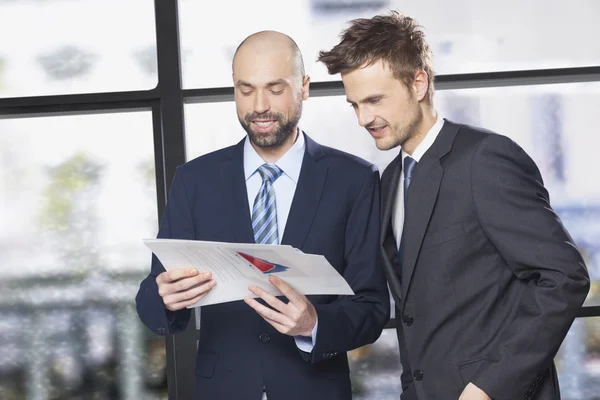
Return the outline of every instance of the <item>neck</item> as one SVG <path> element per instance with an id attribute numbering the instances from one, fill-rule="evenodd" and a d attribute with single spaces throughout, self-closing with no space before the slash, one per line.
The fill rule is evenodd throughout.
<path id="1" fill-rule="evenodd" d="M 437 121 L 437 113 L 435 109 L 427 105 L 427 106 L 422 107 L 423 117 L 421 121 L 417 126 L 415 130 L 413 135 L 402 145 L 402 149 L 408 154 L 412 156 L 413 153 L 419 145 L 423 141 L 427 134 L 435 124 Z"/>
<path id="2" fill-rule="evenodd" d="M 296 126 L 293 130 L 293 134 L 290 134 L 283 142 L 276 146 L 264 148 L 257 146 L 251 141 L 250 142 L 253 147 L 256 151 L 259 156 L 265 161 L 269 163 L 275 163 L 293 146 L 297 139 L 299 134 Z"/>

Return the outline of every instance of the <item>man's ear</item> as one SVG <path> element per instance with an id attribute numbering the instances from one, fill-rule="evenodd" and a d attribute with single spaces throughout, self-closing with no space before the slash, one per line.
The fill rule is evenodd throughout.
<path id="1" fill-rule="evenodd" d="M 303 79 L 302 86 L 302 100 L 307 100 L 309 96 L 310 78 L 310 76 L 309 75 L 305 75 Z"/>
<path id="2" fill-rule="evenodd" d="M 423 70 L 419 70 L 415 73 L 412 85 L 412 89 L 418 101 L 422 101 L 426 97 L 429 87 L 429 77 L 427 73 Z"/>

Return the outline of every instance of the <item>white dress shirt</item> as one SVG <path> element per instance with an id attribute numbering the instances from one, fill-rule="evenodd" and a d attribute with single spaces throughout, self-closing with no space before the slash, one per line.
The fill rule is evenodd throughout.
<path id="1" fill-rule="evenodd" d="M 400 179 L 395 201 L 392 210 L 392 224 L 394 236 L 396 240 L 397 247 L 399 247 L 403 230 L 404 216 L 404 170 L 400 175 Z M 436 122 L 428 132 L 422 142 L 417 147 L 411 156 L 414 160 L 418 163 L 425 153 L 433 144 L 443 126 L 444 121 L 438 113 Z M 401 152 L 402 160 L 402 165 L 404 165 L 404 159 L 409 155 L 402 148 Z"/>
<path id="2" fill-rule="evenodd" d="M 275 201 L 277 213 L 277 222 L 279 242 L 283 237 L 288 217 L 298 181 L 305 151 L 305 140 L 301 130 L 298 130 L 299 133 L 297 139 L 291 148 L 275 163 L 283 172 L 281 176 L 273 182 L 273 189 L 275 193 Z M 251 216 L 254 202 L 262 183 L 261 175 L 257 171 L 265 162 L 250 143 L 249 138 L 245 138 L 243 158 L 249 208 Z M 310 337 L 296 336 L 294 337 L 296 344 L 300 350 L 310 353 L 315 345 L 318 320 L 312 332 L 312 341 Z"/>

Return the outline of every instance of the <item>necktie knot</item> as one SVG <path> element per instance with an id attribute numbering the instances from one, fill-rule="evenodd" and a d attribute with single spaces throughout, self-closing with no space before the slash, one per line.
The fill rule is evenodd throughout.
<path id="1" fill-rule="evenodd" d="M 403 169 L 405 179 L 409 184 L 411 179 L 413 171 L 417 163 L 412 157 L 408 156 L 404 158 L 404 162 Z"/>
<path id="2" fill-rule="evenodd" d="M 275 164 L 265 163 L 258 168 L 258 171 L 263 181 L 267 181 L 271 183 L 271 184 L 282 175 L 283 171 Z"/>

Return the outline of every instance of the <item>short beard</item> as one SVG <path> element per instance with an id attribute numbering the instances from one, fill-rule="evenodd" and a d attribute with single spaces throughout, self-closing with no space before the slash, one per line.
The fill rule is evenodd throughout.
<path id="1" fill-rule="evenodd" d="M 294 133 L 296 127 L 300 119 L 302 110 L 302 103 L 301 101 L 287 121 L 281 113 L 274 113 L 268 112 L 260 114 L 256 113 L 248 114 L 242 119 L 238 118 L 242 126 L 247 133 L 251 142 L 258 147 L 263 148 L 270 148 L 279 146 L 286 141 L 287 138 Z M 277 121 L 278 126 L 272 133 L 264 133 L 256 132 L 252 129 L 251 124 L 252 120 L 259 119 L 271 119 Z"/>
<path id="2" fill-rule="evenodd" d="M 422 124 L 423 118 L 423 112 L 421 107 L 417 107 L 417 112 L 413 118 L 405 128 L 399 131 L 395 129 L 395 135 L 399 140 L 399 145 L 403 148 L 405 143 L 417 134 L 418 127 Z"/>

